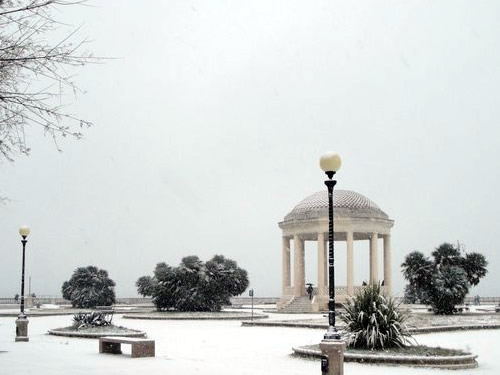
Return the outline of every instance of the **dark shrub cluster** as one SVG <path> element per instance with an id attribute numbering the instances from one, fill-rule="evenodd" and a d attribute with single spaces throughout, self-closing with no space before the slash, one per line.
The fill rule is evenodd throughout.
<path id="1" fill-rule="evenodd" d="M 86 308 L 93 308 L 97 306 L 111 306 L 115 301 L 115 294 L 114 290 L 115 282 L 109 278 L 106 270 L 101 270 L 94 266 L 80 267 L 75 270 L 69 281 L 63 282 L 62 289 L 63 298 L 71 301 L 73 307 Z"/>
<path id="2" fill-rule="evenodd" d="M 229 305 L 231 297 L 244 293 L 249 284 L 247 272 L 238 266 L 236 262 L 218 254 L 205 263 L 196 256 L 184 257 L 178 267 L 172 267 L 164 263 L 158 263 L 154 271 L 154 277 L 144 276 L 137 280 L 136 285 L 140 294 L 144 296 L 151 296 L 158 310 L 174 309 L 180 311 L 220 311 L 223 305 Z"/>
<path id="3" fill-rule="evenodd" d="M 412 303 L 430 304 L 436 314 L 452 314 L 456 311 L 455 306 L 463 303 L 465 297 L 469 291 L 470 286 L 475 286 L 486 275 L 488 263 L 483 255 L 478 253 L 467 253 L 463 255 L 458 247 L 445 242 L 433 251 L 431 260 L 419 251 L 414 251 L 407 255 L 402 265 L 404 278 L 409 282 L 405 289 L 405 301 Z"/>

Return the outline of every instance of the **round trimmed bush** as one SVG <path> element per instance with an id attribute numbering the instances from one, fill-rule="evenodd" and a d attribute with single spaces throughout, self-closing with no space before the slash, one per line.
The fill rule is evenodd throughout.
<path id="1" fill-rule="evenodd" d="M 64 299 L 71 301 L 73 307 L 84 308 L 94 308 L 97 306 L 111 306 L 115 301 L 115 294 L 114 290 L 115 282 L 109 278 L 107 271 L 99 269 L 93 265 L 86 267 L 80 267 L 75 270 L 69 280 L 64 282 L 62 286 L 62 294 Z"/>

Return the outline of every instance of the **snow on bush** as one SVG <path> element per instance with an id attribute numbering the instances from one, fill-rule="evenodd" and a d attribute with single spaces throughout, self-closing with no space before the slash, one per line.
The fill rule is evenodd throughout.
<path id="1" fill-rule="evenodd" d="M 435 314 L 452 314 L 457 311 L 455 306 L 462 303 L 471 286 L 475 286 L 486 275 L 488 263 L 483 255 L 478 253 L 467 253 L 463 257 L 460 248 L 448 243 L 444 243 L 433 251 L 431 260 L 418 250 L 407 255 L 402 265 L 404 278 L 409 282 L 405 289 L 405 301 L 412 303 L 418 302 L 431 305 Z"/>
<path id="2" fill-rule="evenodd" d="M 75 270 L 69 281 L 65 281 L 62 286 L 62 290 L 63 298 L 71 301 L 73 307 L 86 308 L 93 308 L 97 306 L 111 306 L 115 301 L 115 294 L 114 290 L 115 282 L 109 278 L 106 270 L 101 270 L 94 266 L 80 267 Z"/>
<path id="3" fill-rule="evenodd" d="M 249 284 L 247 271 L 239 267 L 236 262 L 221 255 L 217 255 L 205 263 L 196 256 L 184 257 L 178 267 L 172 267 L 164 263 L 158 263 L 154 271 L 154 277 L 144 276 L 137 280 L 136 285 L 140 294 L 153 297 L 153 302 L 159 311 L 173 309 L 180 311 L 220 311 L 223 305 L 229 305 L 231 297 L 244 293 Z"/>
<path id="4" fill-rule="evenodd" d="M 113 313 L 97 312 L 94 312 L 87 313 L 78 313 L 73 316 L 73 327 L 78 330 L 83 328 L 94 327 L 103 327 L 110 326 L 112 323 Z"/>
<path id="5" fill-rule="evenodd" d="M 348 346 L 353 348 L 376 349 L 384 349 L 394 347 L 402 347 L 411 343 L 411 335 L 404 323 L 408 317 L 406 313 L 400 309 L 398 305 L 392 298 L 382 295 L 380 285 L 369 285 L 355 296 L 348 299 L 346 305 L 344 303 L 345 313 L 340 316 L 341 320 L 346 324 L 346 329 L 348 333 L 348 338 L 347 342 Z"/>

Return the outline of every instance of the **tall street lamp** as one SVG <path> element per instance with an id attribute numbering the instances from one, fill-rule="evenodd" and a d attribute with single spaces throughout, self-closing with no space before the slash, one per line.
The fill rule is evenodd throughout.
<path id="1" fill-rule="evenodd" d="M 329 207 L 329 301 L 328 305 L 329 309 L 329 327 L 327 331 L 324 335 L 324 339 L 319 344 L 322 355 L 321 367 L 322 375 L 343 375 L 344 371 L 344 355 L 346 344 L 341 338 L 335 327 L 335 288 L 334 265 L 334 227 L 333 204 L 333 191 L 336 181 L 332 179 L 335 174 L 341 167 L 341 159 L 339 155 L 333 152 L 326 152 L 320 159 L 320 166 L 329 178 L 324 182 L 328 189 Z"/>
<path id="2" fill-rule="evenodd" d="M 333 191 L 336 181 L 332 178 L 340 168 L 342 163 L 340 156 L 336 153 L 332 152 L 328 152 L 320 157 L 320 167 L 329 178 L 325 182 L 328 191 L 329 211 L 329 281 L 329 300 L 328 304 L 329 312 L 329 327 L 324 336 L 324 340 L 333 339 L 339 340 L 340 336 L 335 327 L 335 286 L 334 263 L 334 228 L 333 205 Z"/>
<path id="3" fill-rule="evenodd" d="M 29 322 L 24 312 L 24 290 L 25 268 L 25 250 L 27 241 L 27 237 L 30 233 L 30 228 L 27 226 L 20 226 L 19 233 L 22 237 L 21 243 L 23 248 L 22 259 L 22 268 L 21 291 L 21 301 L 20 314 L 16 322 L 16 336 L 15 341 L 29 341 L 28 332 L 28 324 Z"/>

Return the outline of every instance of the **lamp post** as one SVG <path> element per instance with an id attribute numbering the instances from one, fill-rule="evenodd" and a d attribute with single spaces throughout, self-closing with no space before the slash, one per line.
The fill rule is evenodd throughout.
<path id="1" fill-rule="evenodd" d="M 321 364 L 322 375 L 343 375 L 344 354 L 346 343 L 342 341 L 340 335 L 335 327 L 335 288 L 334 265 L 334 227 L 333 204 L 333 190 L 336 183 L 333 177 L 340 168 L 342 163 L 339 154 L 332 152 L 326 152 L 320 159 L 320 167 L 326 174 L 328 178 L 325 182 L 328 191 L 329 211 L 329 298 L 328 306 L 329 310 L 329 327 L 327 331 L 324 335 L 324 338 L 320 344 L 320 348 L 323 356 Z"/>
<path id="2" fill-rule="evenodd" d="M 335 292 L 334 257 L 334 228 L 333 205 L 333 190 L 337 180 L 332 180 L 335 173 L 341 168 L 341 159 L 339 155 L 333 152 L 326 152 L 320 159 L 320 167 L 329 178 L 325 182 L 328 191 L 329 213 L 329 282 L 329 300 L 328 304 L 329 312 L 329 326 L 328 331 L 324 334 L 324 339 L 340 339 L 340 336 L 335 327 Z"/>
<path id="3" fill-rule="evenodd" d="M 25 250 L 27 241 L 27 237 L 30 233 L 30 228 L 27 226 L 20 226 L 19 233 L 23 239 L 21 241 L 23 250 L 22 257 L 22 268 L 21 291 L 21 299 L 20 314 L 16 322 L 16 336 L 15 341 L 29 341 L 28 332 L 28 324 L 29 322 L 24 312 L 24 290 L 25 268 Z"/>
<path id="4" fill-rule="evenodd" d="M 253 288 L 249 290 L 249 295 L 251 298 L 251 320 L 253 324 L 254 308 L 254 290 Z"/>

